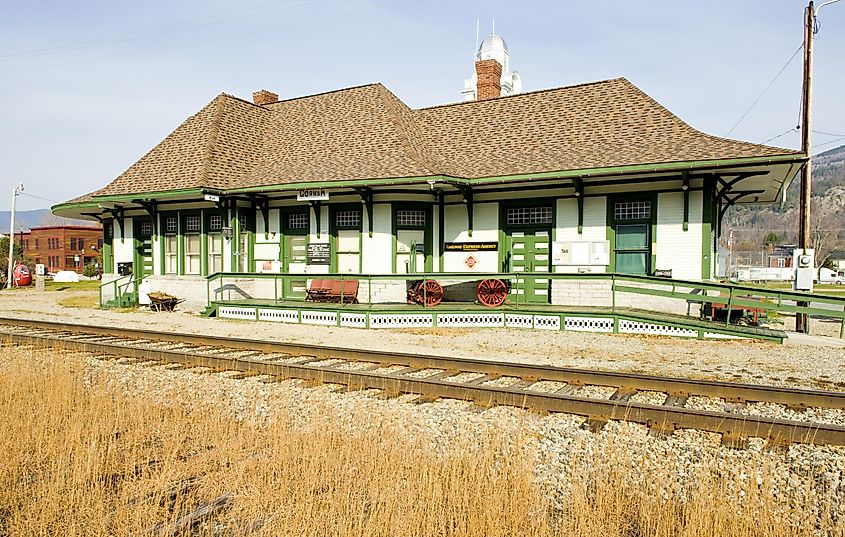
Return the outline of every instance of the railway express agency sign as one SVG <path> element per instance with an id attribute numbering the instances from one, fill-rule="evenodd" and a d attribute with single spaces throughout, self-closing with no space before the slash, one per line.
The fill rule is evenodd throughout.
<path id="1" fill-rule="evenodd" d="M 297 193 L 297 201 L 329 201 L 329 192 L 325 189 L 300 189 Z"/>
<path id="2" fill-rule="evenodd" d="M 444 248 L 445 251 L 458 251 L 463 252 L 486 251 L 496 251 L 498 248 L 498 242 L 446 242 Z"/>

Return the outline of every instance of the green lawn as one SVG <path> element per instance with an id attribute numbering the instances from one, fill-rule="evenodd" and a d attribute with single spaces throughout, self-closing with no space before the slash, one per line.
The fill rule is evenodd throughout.
<path id="1" fill-rule="evenodd" d="M 99 280 L 83 280 L 77 283 L 62 283 L 51 280 L 47 280 L 45 283 L 45 289 L 49 291 L 80 290 L 90 290 L 97 291 L 101 283 Z"/>
<path id="2" fill-rule="evenodd" d="M 817 294 L 827 295 L 839 297 L 845 297 L 845 285 L 827 284 L 815 284 L 813 292 Z M 754 285 L 776 290 L 791 291 L 793 285 L 789 282 L 772 282 L 765 284 L 754 284 Z"/>

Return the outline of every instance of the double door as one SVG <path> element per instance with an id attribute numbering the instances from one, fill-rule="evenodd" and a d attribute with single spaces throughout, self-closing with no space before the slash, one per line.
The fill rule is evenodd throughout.
<path id="1" fill-rule="evenodd" d="M 548 303 L 550 296 L 550 281 L 548 277 L 544 277 L 542 273 L 548 273 L 550 269 L 550 244 L 551 236 L 549 228 L 534 228 L 536 229 L 513 230 L 508 233 L 510 268 L 517 276 L 511 288 L 511 292 L 515 300 L 537 303 Z M 520 277 L 519 273 L 531 273 L 531 276 Z"/>

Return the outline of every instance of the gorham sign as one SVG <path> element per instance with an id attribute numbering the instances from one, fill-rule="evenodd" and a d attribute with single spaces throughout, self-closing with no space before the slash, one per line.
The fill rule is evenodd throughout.
<path id="1" fill-rule="evenodd" d="M 329 194 L 327 190 L 323 189 L 299 189 L 297 195 L 297 201 L 325 201 L 329 200 Z"/>

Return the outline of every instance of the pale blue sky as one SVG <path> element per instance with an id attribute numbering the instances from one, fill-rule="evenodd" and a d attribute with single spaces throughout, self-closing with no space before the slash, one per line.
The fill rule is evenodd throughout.
<path id="1" fill-rule="evenodd" d="M 803 0 L 696 1 L 506 1 L 388 0 L 146 0 L 142 2 L 31 0 L 0 0 L 0 209 L 9 209 L 12 185 L 24 181 L 28 193 L 60 202 L 105 185 L 221 91 L 249 99 L 252 91 L 266 87 L 285 99 L 379 80 L 413 108 L 459 101 L 463 80 L 472 74 L 476 18 L 480 18 L 483 38 L 495 16 L 497 32 L 510 44 L 511 67 L 521 73 L 526 91 L 624 76 L 696 128 L 724 136 L 802 43 Z M 845 135 L 845 110 L 842 105 L 845 69 L 845 1 L 820 11 L 821 30 L 815 39 L 814 130 Z M 797 125 L 799 111 L 801 52 L 731 136 L 761 143 Z M 52 203 L 25 196 L 18 199 L 20 210 L 46 207 Z M 799 137 L 796 132 L 769 143 L 786 147 L 798 147 Z M 837 138 L 814 133 L 815 145 Z M 822 151 L 845 143 L 841 141 L 818 147 Z"/>

